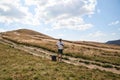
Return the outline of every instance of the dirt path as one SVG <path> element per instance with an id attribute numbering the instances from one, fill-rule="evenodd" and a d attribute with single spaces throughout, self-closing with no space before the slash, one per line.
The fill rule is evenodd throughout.
<path id="1" fill-rule="evenodd" d="M 0 42 L 1 43 L 6 44 L 10 44 L 12 48 L 13 46 L 14 48 L 22 50 L 27 52 L 35 56 L 39 56 L 43 58 L 51 59 L 51 55 L 55 55 L 57 54 L 46 50 L 44 50 L 44 49 L 31 46 L 20 45 L 19 43 L 19 45 L 10 41 L 6 40 L 3 40 L 1 37 Z M 115 68 L 104 68 L 104 67 L 93 64 L 85 64 L 84 62 L 86 61 L 90 63 L 95 63 L 104 64 L 99 62 L 87 60 L 78 58 L 71 57 L 69 56 L 65 56 L 64 54 L 63 58 L 63 62 L 70 64 L 76 65 L 79 66 L 84 66 L 90 69 L 96 69 L 112 72 L 118 74 L 120 74 L 120 70 L 116 70 Z M 112 64 L 110 64 L 113 66 L 116 66 Z M 80 62 L 81 61 L 83 62 Z"/>
<path id="2" fill-rule="evenodd" d="M 96 49 L 106 51 L 116 52 L 120 52 L 120 49 L 118 48 L 113 48 L 115 49 L 107 47 L 104 47 L 100 46 L 102 47 L 98 46 L 97 47 L 95 46 L 83 44 L 78 43 L 80 44 L 76 43 L 73 42 L 72 44 L 72 42 L 64 41 L 64 43 L 72 45 L 75 45 L 83 47 Z M 44 39 L 44 40 L 56 42 L 56 40 L 52 39 Z"/>

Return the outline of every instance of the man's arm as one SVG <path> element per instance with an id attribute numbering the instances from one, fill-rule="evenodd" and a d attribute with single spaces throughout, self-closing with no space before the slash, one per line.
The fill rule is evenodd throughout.
<path id="1" fill-rule="evenodd" d="M 58 49 L 58 43 L 57 41 L 56 46 Z"/>
<path id="2" fill-rule="evenodd" d="M 60 45 L 64 46 L 64 45 L 63 41 Z"/>

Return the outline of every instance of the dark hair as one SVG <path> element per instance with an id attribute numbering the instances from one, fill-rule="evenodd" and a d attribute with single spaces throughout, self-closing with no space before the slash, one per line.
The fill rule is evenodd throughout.
<path id="1" fill-rule="evenodd" d="M 60 41 L 62 41 L 61 37 L 59 40 Z"/>

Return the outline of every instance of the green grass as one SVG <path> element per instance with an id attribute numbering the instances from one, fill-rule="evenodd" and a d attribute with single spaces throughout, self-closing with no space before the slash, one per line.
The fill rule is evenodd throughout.
<path id="1" fill-rule="evenodd" d="M 102 67 L 109 68 L 113 68 L 113 66 L 109 64 L 105 64 L 101 66 L 104 66 Z"/>
<path id="2" fill-rule="evenodd" d="M 118 70 L 120 70 L 120 67 L 116 66 L 114 67 Z"/>
<path id="3" fill-rule="evenodd" d="M 64 55 L 71 56 L 71 57 L 80 58 L 88 60 L 91 60 L 104 63 L 108 63 L 116 65 L 120 66 L 118 65 L 120 65 L 120 61 L 119 52 L 116 53 L 116 52 L 107 51 L 99 49 L 96 49 L 88 47 L 82 47 L 75 45 L 74 44 L 74 49 L 75 50 L 71 49 L 71 45 L 65 44 L 65 46 Z M 32 46 L 40 48 L 53 52 L 57 52 L 57 49 L 55 44 L 57 43 L 53 42 L 48 42 L 50 41 L 42 42 L 38 41 L 38 43 L 36 40 L 36 43 L 32 42 L 23 42 L 25 41 L 21 42 L 23 41 L 20 42 L 21 39 L 16 40 L 8 37 L 2 37 L 5 39 L 9 40 L 18 44 L 24 44 L 22 45 Z M 103 54 L 104 52 L 104 56 Z M 91 54 L 92 53 L 94 54 Z M 115 55 L 117 56 L 114 56 Z"/>
<path id="4" fill-rule="evenodd" d="M 120 75 L 111 73 L 109 72 L 102 71 L 96 70 L 91 70 L 87 68 L 80 66 L 76 66 L 64 63 L 53 62 L 47 59 L 45 59 L 31 55 L 23 51 L 18 50 L 11 47 L 7 45 L 0 44 L 0 80 L 93 80 L 91 79 L 96 80 L 118 80 L 120 79 Z"/>

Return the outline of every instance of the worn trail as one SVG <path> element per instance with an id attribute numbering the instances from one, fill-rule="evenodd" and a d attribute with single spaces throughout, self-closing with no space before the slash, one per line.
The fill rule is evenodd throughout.
<path id="1" fill-rule="evenodd" d="M 7 44 L 11 45 L 11 47 L 15 47 L 14 48 L 22 50 L 27 52 L 35 56 L 39 56 L 43 58 L 51 59 L 51 55 L 55 55 L 57 54 L 46 50 L 44 50 L 44 49 L 31 46 L 21 45 L 23 44 L 17 44 L 7 40 L 0 38 L 0 43 Z M 84 66 L 90 69 L 96 69 L 103 70 L 111 72 L 118 74 L 120 74 L 120 70 L 116 70 L 115 68 L 104 68 L 104 67 L 93 64 L 86 64 L 79 61 L 84 61 L 82 62 L 86 61 L 91 63 L 91 62 L 95 63 L 104 64 L 99 62 L 87 60 L 79 58 L 70 57 L 70 56 L 63 55 L 63 60 L 62 61 L 66 63 L 75 65 L 80 66 Z M 112 64 L 112 66 L 116 66 L 114 65 Z M 67 61 L 66 59 L 67 57 Z"/>

